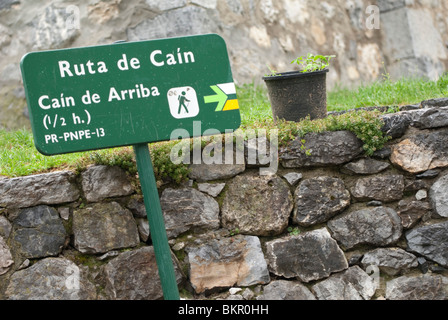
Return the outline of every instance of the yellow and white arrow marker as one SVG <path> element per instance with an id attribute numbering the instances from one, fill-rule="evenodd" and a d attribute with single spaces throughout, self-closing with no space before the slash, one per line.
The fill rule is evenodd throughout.
<path id="1" fill-rule="evenodd" d="M 233 82 L 229 83 L 213 85 L 209 87 L 217 94 L 213 95 L 204 97 L 204 101 L 206 104 L 211 103 L 218 103 L 215 112 L 235 110 L 239 109 L 238 99 L 229 99 L 229 95 L 236 95 L 236 88 Z"/>

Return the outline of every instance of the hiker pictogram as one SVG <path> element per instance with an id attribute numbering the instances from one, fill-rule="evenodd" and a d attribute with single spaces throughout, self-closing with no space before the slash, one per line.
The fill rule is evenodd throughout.
<path id="1" fill-rule="evenodd" d="M 179 119 L 196 117 L 199 113 L 199 105 L 197 95 L 195 89 L 188 86 L 186 87 L 173 88 L 168 91 L 167 96 L 171 114 L 174 118 Z"/>
<path id="2" fill-rule="evenodd" d="M 183 107 L 188 114 L 189 112 L 187 108 L 187 105 L 184 103 L 187 103 L 192 102 L 185 97 L 186 93 L 184 90 L 180 96 L 178 96 L 179 104 L 178 114 L 182 113 L 181 112 L 181 108 Z"/>

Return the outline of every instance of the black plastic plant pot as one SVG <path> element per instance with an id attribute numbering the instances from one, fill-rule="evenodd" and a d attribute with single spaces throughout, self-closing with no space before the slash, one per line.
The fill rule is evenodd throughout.
<path id="1" fill-rule="evenodd" d="M 273 114 L 274 120 L 281 119 L 288 121 L 299 121 L 309 116 L 311 120 L 325 118 L 327 114 L 326 75 L 329 70 L 326 69 L 321 71 L 303 73 L 299 71 L 287 72 L 272 76 L 268 76 L 262 77 L 266 84 Z"/>

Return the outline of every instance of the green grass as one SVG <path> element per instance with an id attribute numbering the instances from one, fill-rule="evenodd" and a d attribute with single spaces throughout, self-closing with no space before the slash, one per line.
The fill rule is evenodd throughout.
<path id="1" fill-rule="evenodd" d="M 241 117 L 241 122 L 243 127 L 247 126 L 251 126 L 255 121 L 260 121 L 267 119 L 273 119 L 272 113 L 269 100 L 267 95 L 267 91 L 264 85 L 246 84 L 237 88 L 237 93 L 240 107 Z"/>
<path id="2" fill-rule="evenodd" d="M 91 153 L 76 153 L 52 156 L 50 157 L 40 154 L 34 146 L 33 137 L 32 133 L 25 129 L 10 132 L 0 129 L 0 175 L 14 177 L 28 175 L 33 173 L 50 171 L 54 169 L 62 170 L 66 168 L 75 169 L 81 166 L 85 165 L 89 162 L 88 158 Z M 96 151 L 104 156 L 113 154 L 116 152 L 115 148 Z"/>
<path id="3" fill-rule="evenodd" d="M 448 96 L 448 74 L 446 74 L 437 81 L 428 81 L 423 79 L 413 78 L 404 78 L 394 82 L 387 78 L 381 81 L 378 81 L 368 85 L 362 85 L 354 90 L 339 87 L 332 91 L 328 92 L 328 101 L 327 103 L 329 111 L 338 111 L 362 107 L 373 106 L 395 106 L 411 104 L 417 104 L 426 99 L 444 97 Z"/>
<path id="4" fill-rule="evenodd" d="M 297 123 L 280 122 L 274 123 L 265 85 L 246 84 L 237 88 L 242 120 L 242 130 L 251 129 L 278 129 L 280 143 L 284 143 L 298 135 L 302 135 L 308 132 L 320 132 L 326 130 L 352 130 L 365 144 L 366 153 L 371 153 L 386 141 L 378 131 L 379 124 L 372 113 L 360 113 L 356 115 L 349 114 L 337 118 L 331 117 L 327 119 L 313 121 L 307 120 Z M 27 130 L 20 130 L 12 132 L 0 130 L 0 175 L 14 177 L 55 170 L 71 169 L 79 171 L 91 164 L 99 164 L 118 165 L 132 173 L 136 172 L 135 161 L 131 147 L 118 148 L 53 156 L 49 157 L 39 154 L 34 145 L 32 133 Z M 448 96 L 448 74 L 435 81 L 427 81 L 420 79 L 404 79 L 394 82 L 387 79 L 368 85 L 362 85 L 354 90 L 341 88 L 328 92 L 328 110 L 333 111 L 344 110 L 368 106 L 393 106 L 418 103 L 427 99 Z M 162 179 L 167 177 L 178 182 L 185 178 L 188 173 L 184 165 L 177 166 L 170 163 L 169 159 L 170 149 L 176 142 L 152 143 L 150 147 L 157 179 Z"/>

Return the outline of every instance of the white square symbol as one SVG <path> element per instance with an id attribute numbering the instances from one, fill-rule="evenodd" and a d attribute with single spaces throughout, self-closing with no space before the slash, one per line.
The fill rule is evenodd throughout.
<path id="1" fill-rule="evenodd" d="M 167 96 L 169 104 L 171 114 L 174 118 L 179 119 L 196 117 L 199 113 L 199 105 L 196 92 L 194 88 L 187 86 L 183 87 L 173 88 L 168 91 Z"/>

